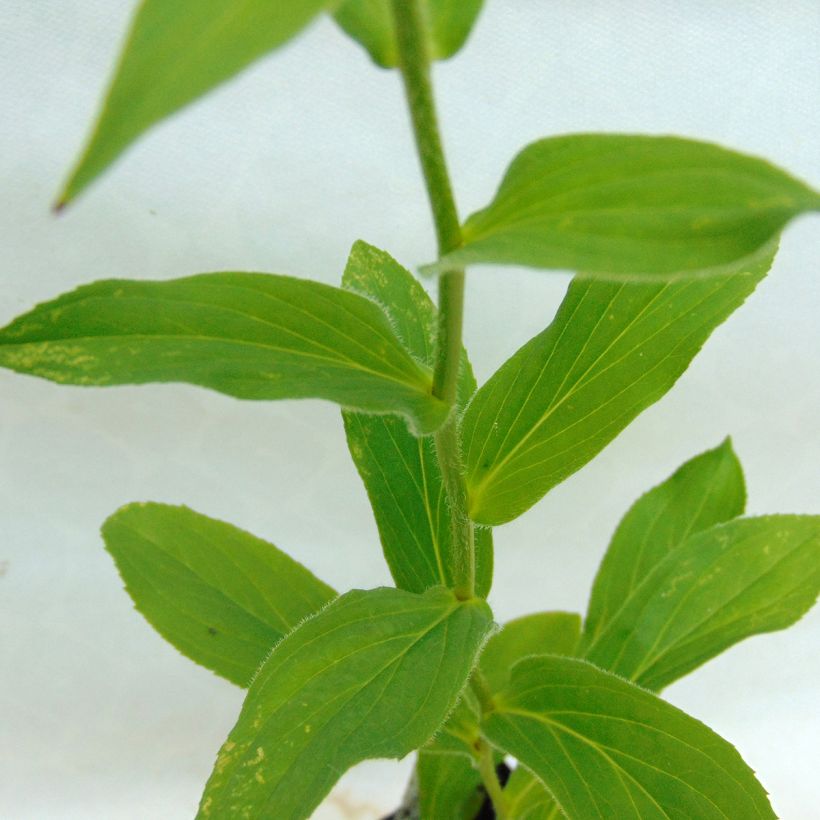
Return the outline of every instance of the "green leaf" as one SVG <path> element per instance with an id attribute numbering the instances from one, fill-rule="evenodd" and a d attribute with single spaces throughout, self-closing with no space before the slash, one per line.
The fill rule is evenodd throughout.
<path id="1" fill-rule="evenodd" d="M 484 731 L 493 743 L 519 760 L 545 783 L 568 820 L 588 820 L 592 818 L 697 818 L 701 820 L 736 818 L 775 818 L 765 792 L 732 746 L 703 724 L 633 684 L 577 659 L 543 656 L 524 660 L 515 667 L 508 691 L 496 697 L 497 707 L 484 722 Z"/>
<path id="2" fill-rule="evenodd" d="M 585 656 L 592 662 L 655 691 L 661 689 L 745 637 L 784 628 L 796 622 L 814 604 L 820 592 L 820 516 L 777 515 L 731 521 L 693 535 L 664 558 L 641 581 L 585 649 Z"/>
<path id="3" fill-rule="evenodd" d="M 664 482 L 641 497 L 630 509 L 617 528 L 595 580 L 584 627 L 586 643 L 596 637 L 639 584 L 668 554 L 693 534 L 741 515 L 745 509 L 746 494 L 742 469 L 729 439 L 723 444 L 688 461 Z"/>
<path id="4" fill-rule="evenodd" d="M 235 527 L 197 513 L 185 507 L 148 503 L 127 505 L 108 518 L 101 529 L 107 550 L 112 555 L 135 606 L 156 630 L 186 656 L 239 685 L 246 686 L 273 646 L 287 633 L 334 598 L 337 593 L 302 566 L 274 546 Z"/>
<path id="5" fill-rule="evenodd" d="M 152 126 L 236 74 L 256 60 L 291 39 L 321 11 L 336 4 L 330 0 L 173 0 L 143 0 L 134 19 L 115 74 L 91 138 L 60 197 L 60 207 L 71 200 L 112 163 L 135 139 Z"/>
<path id="6" fill-rule="evenodd" d="M 491 205 L 469 217 L 463 229 L 464 245 L 427 268 L 431 273 L 477 263 L 497 263 L 579 271 L 596 277 L 625 278 L 653 276 L 714 275 L 771 243 L 793 216 L 820 208 L 820 194 L 765 161 L 710 144 L 673 137 L 583 134 L 544 139 L 525 148 L 511 164 Z"/>
<path id="7" fill-rule="evenodd" d="M 504 790 L 508 815 L 515 820 L 554 820 L 563 816 L 555 802 L 541 781 L 527 769 L 519 765 L 513 772 Z"/>
<path id="8" fill-rule="evenodd" d="M 90 284 L 39 306 L 0 331 L 0 366 L 63 383 L 79 385 L 140 384 L 150 382 L 189 382 L 244 399 L 321 398 L 374 412 L 401 412 L 412 418 L 420 431 L 434 430 L 447 416 L 448 407 L 431 395 L 431 374 L 408 354 L 394 334 L 382 309 L 361 296 L 315 282 L 282 276 L 248 273 L 213 273 L 163 282 L 111 280 Z"/>
<path id="9" fill-rule="evenodd" d="M 385 556 L 397 586 L 416 593 L 435 585 L 453 586 L 452 535 L 444 485 L 432 438 L 415 438 L 400 418 L 347 412 L 343 414 L 349 449 L 366 488 L 377 523 Z M 353 247 L 343 279 L 343 286 L 373 300 L 384 308 L 398 337 L 417 361 L 432 369 L 434 360 L 436 319 L 435 307 L 417 280 L 386 253 L 363 242 L 357 242 Z M 486 597 L 491 586 L 493 563 L 492 531 L 485 528 L 476 531 L 476 589 L 479 597 Z M 476 389 L 476 383 L 469 363 L 464 353 L 458 387 L 458 405 L 463 406 Z"/>
<path id="10" fill-rule="evenodd" d="M 565 612 L 542 612 L 521 617 L 505 623 L 502 630 L 491 637 L 480 658 L 480 668 L 490 689 L 494 691 L 501 691 L 507 685 L 512 667 L 525 657 L 545 654 L 568 655 L 574 654 L 579 641 L 581 629 L 581 619 L 579 615 Z"/>
<path id="11" fill-rule="evenodd" d="M 386 588 L 346 593 L 296 629 L 278 644 L 253 681 L 236 725 L 221 750 L 201 801 L 199 818 L 269 817 L 286 820 L 308 817 L 345 770 L 367 758 L 400 758 L 424 744 L 441 724 L 459 697 L 492 621 L 488 605 L 480 601 L 458 602 L 449 591 L 437 587 L 422 595 Z"/>
<path id="12" fill-rule="evenodd" d="M 395 27 L 389 0 L 346 0 L 335 13 L 336 20 L 345 32 L 358 41 L 369 53 L 375 63 L 384 68 L 397 67 L 399 59 Z M 452 56 L 462 48 L 483 5 L 483 0 L 421 0 L 421 4 L 428 26 L 428 47 L 431 59 L 443 60 Z"/>
<path id="13" fill-rule="evenodd" d="M 466 755 L 455 753 L 436 753 L 421 749 L 416 767 L 419 795 L 420 818 L 447 818 L 447 820 L 474 820 L 484 798 L 481 777 Z"/>
<path id="14" fill-rule="evenodd" d="M 770 268 L 774 250 L 769 250 L 752 264 L 739 266 L 733 274 L 669 283 L 610 283 L 587 280 L 573 281 L 553 323 L 510 358 L 475 395 L 464 416 L 463 437 L 472 518 L 479 523 L 495 525 L 514 519 L 597 454 L 644 409 L 667 393 L 714 329 L 741 305 Z"/>

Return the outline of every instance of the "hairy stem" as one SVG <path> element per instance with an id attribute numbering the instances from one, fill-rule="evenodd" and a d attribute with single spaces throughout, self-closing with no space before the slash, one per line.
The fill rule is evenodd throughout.
<path id="1" fill-rule="evenodd" d="M 479 742 L 478 753 L 479 751 L 478 767 L 484 787 L 491 802 L 497 820 L 508 820 L 509 814 L 507 810 L 506 799 L 503 793 L 503 788 L 498 778 L 492 747 L 482 738 Z"/>
<path id="2" fill-rule="evenodd" d="M 401 70 L 417 148 L 432 211 L 440 255 L 460 246 L 462 239 L 459 221 L 445 160 L 438 126 L 430 75 L 430 64 L 424 18 L 419 0 L 391 0 L 396 25 Z M 475 595 L 475 565 L 474 528 L 467 514 L 467 497 L 461 453 L 458 415 L 455 411 L 435 435 L 436 450 L 448 499 L 453 537 L 453 588 L 459 598 L 468 599 Z M 451 405 L 455 404 L 462 345 L 462 330 L 465 275 L 461 269 L 443 273 L 439 281 L 439 308 L 433 394 Z"/>

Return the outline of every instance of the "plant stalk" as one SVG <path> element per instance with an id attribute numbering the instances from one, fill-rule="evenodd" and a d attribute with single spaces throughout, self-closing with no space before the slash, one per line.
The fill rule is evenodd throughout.
<path id="1" fill-rule="evenodd" d="M 462 244 L 461 230 L 441 141 L 432 89 L 426 24 L 419 0 L 392 0 L 392 9 L 396 26 L 401 71 L 416 144 L 435 225 L 439 254 L 443 255 Z M 448 420 L 435 434 L 436 450 L 448 499 L 453 540 L 453 588 L 458 598 L 467 599 L 475 596 L 475 564 L 474 527 L 467 514 L 467 494 L 461 455 L 458 413 L 452 412 Z M 461 358 L 465 275 L 462 269 L 443 273 L 439 280 L 439 304 L 436 353 L 432 393 L 452 406 L 456 401 L 458 376 Z"/>
<path id="2" fill-rule="evenodd" d="M 491 802 L 497 820 L 508 820 L 509 814 L 502 786 L 498 778 L 492 747 L 482 738 L 479 742 L 479 749 L 478 767 L 484 787 Z"/>

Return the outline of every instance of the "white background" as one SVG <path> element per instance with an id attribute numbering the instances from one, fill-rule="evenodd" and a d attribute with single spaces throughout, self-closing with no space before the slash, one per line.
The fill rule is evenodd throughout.
<path id="1" fill-rule="evenodd" d="M 218 747 L 233 724 L 243 693 L 176 654 L 136 615 L 97 533 L 102 520 L 124 502 L 149 499 L 180 503 L 241 525 L 288 550 L 340 590 L 388 583 L 365 493 L 349 461 L 336 407 L 314 402 L 251 405 L 186 386 L 75 390 L 0 371 L 0 658 L 0 816 L 9 820 L 191 818 Z M 78 284 L 104 277 L 165 278 L 215 269 L 287 272 L 337 284 L 349 246 L 358 237 L 384 247 L 411 267 L 433 258 L 432 232 L 396 74 L 380 71 L 327 20 L 211 96 L 151 133 L 59 220 L 49 215 L 48 206 L 84 138 L 129 18 L 129 0 L 2 0 L 0 7 L 0 259 L 0 322 Z M 512 154 L 534 138 L 560 132 L 599 130 L 695 135 L 770 158 L 804 179 L 820 185 L 820 8 L 814 0 L 575 2 L 491 0 L 464 53 L 435 70 L 443 128 L 460 207 L 465 214 L 487 202 Z M 500 620 L 546 607 L 583 610 L 595 569 L 617 520 L 635 498 L 687 459 L 731 434 L 748 476 L 749 512 L 820 512 L 820 332 L 820 222 L 815 216 L 788 227 L 774 271 L 737 315 L 718 330 L 677 386 L 589 465 L 519 520 L 497 530 L 497 573 L 491 601 Z M 668 690 L 667 697 L 733 741 L 757 772 L 783 819 L 809 820 L 818 816 L 817 750 L 820 611 L 786 632 L 747 641 Z M 480 381 L 551 319 L 569 279 L 560 273 L 485 268 L 470 275 L 466 338 Z M 318 816 L 374 818 L 397 802 L 409 763 L 370 763 L 347 776 Z"/>

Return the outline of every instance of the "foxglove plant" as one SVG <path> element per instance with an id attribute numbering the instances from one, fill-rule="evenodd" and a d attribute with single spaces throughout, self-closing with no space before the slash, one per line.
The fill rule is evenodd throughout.
<path id="1" fill-rule="evenodd" d="M 112 280 L 93 283 L 38 306 L 0 331 L 0 365 L 73 386 L 188 382 L 244 399 L 320 398 L 340 404 L 350 452 L 367 490 L 395 587 L 338 593 L 279 549 L 235 527 L 185 508 L 153 503 L 127 505 L 103 523 L 103 537 L 136 606 L 159 633 L 190 658 L 249 691 L 235 726 L 221 749 L 199 805 L 201 818 L 307 818 L 345 770 L 365 759 L 419 754 L 402 816 L 475 819 L 486 797 L 498 818 L 774 818 L 765 790 L 729 742 L 658 696 L 664 688 L 745 637 L 787 627 L 812 607 L 820 588 L 820 516 L 743 516 L 746 498 L 742 469 L 729 441 L 696 456 L 634 503 L 617 528 L 594 582 L 587 614 L 542 611 L 498 626 L 486 601 L 493 575 L 492 527 L 514 520 L 591 459 L 674 384 L 715 328 L 740 306 L 771 268 L 781 230 L 796 216 L 820 209 L 820 194 L 763 160 L 685 138 L 583 133 L 542 139 L 524 148 L 510 164 L 491 203 L 462 222 L 458 217 L 436 121 L 429 64 L 459 51 L 480 12 L 481 0 L 174 0 L 142 0 L 95 132 L 58 201 L 62 209 L 146 130 L 291 38 L 325 11 L 383 67 L 401 72 L 440 251 L 422 271 L 438 278 L 438 304 L 389 253 L 360 241 L 353 246 L 339 288 L 282 275 L 232 272 L 203 274 L 165 282 Z M 466 266 L 490 263 L 577 272 L 553 321 L 478 387 L 461 341 Z M 508 781 L 498 775 L 504 758 L 517 762 Z"/>

